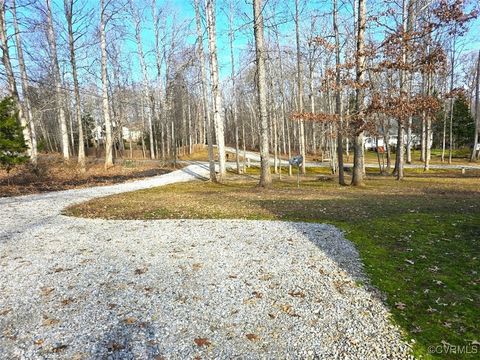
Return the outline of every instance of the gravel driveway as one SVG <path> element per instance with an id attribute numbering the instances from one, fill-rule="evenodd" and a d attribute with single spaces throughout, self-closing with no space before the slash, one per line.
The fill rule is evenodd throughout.
<path id="1" fill-rule="evenodd" d="M 64 217 L 59 212 L 66 206 L 100 196 L 190 180 L 207 175 L 208 171 L 203 165 L 192 165 L 179 171 L 149 179 L 117 185 L 0 199 L 0 272 L 0 359 L 188 359 L 198 358 L 333 359 L 406 359 L 409 347 L 401 341 L 399 330 L 391 325 L 387 311 L 376 293 L 359 285 L 359 280 L 365 282 L 357 252 L 336 228 L 329 225 L 262 221 L 213 220 L 112 221 Z"/>

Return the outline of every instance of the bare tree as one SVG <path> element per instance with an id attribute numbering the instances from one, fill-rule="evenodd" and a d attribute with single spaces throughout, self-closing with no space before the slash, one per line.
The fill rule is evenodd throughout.
<path id="1" fill-rule="evenodd" d="M 363 186 L 363 169 L 364 165 L 363 150 L 365 117 L 364 90 L 363 84 L 365 80 L 366 57 L 365 56 L 364 47 L 366 24 L 366 0 L 358 0 L 357 50 L 356 57 L 356 83 L 357 87 L 356 92 L 355 109 L 356 117 L 354 145 L 354 163 L 352 177 L 352 185 L 357 186 Z"/>
<path id="2" fill-rule="evenodd" d="M 155 152 L 154 143 L 153 122 L 152 116 L 153 108 L 153 104 L 151 104 L 152 96 L 150 95 L 148 75 L 147 67 L 144 54 L 142 42 L 141 30 L 141 19 L 139 14 L 137 10 L 134 5 L 133 0 L 129 0 L 131 13 L 134 21 L 135 36 L 137 47 L 137 52 L 139 61 L 141 68 L 143 79 L 144 94 L 146 103 L 152 105 L 147 109 L 147 121 L 149 137 L 150 149 L 150 155 L 151 159 L 156 159 Z"/>
<path id="3" fill-rule="evenodd" d="M 264 27 L 262 11 L 263 9 L 262 0 L 253 0 L 254 25 L 255 47 L 256 52 L 257 80 L 257 95 L 260 120 L 260 146 L 261 172 L 259 186 L 262 187 L 268 187 L 271 183 L 269 152 L 268 119 L 267 109 L 266 88 L 265 52 L 264 37 Z"/>
<path id="4" fill-rule="evenodd" d="M 340 52 L 340 45 L 338 25 L 338 15 L 337 0 L 333 0 L 333 27 L 335 39 L 335 57 L 336 61 L 335 84 L 335 114 L 340 118 L 339 125 L 337 135 L 337 149 L 338 165 L 339 185 L 346 185 L 344 176 L 343 147 L 343 123 L 342 108 L 341 85 L 341 75 Z"/>
<path id="5" fill-rule="evenodd" d="M 76 58 L 75 51 L 75 41 L 79 39 L 80 35 L 75 36 L 73 27 L 74 25 L 74 7 L 77 3 L 77 0 L 64 0 L 64 5 L 65 15 L 67 22 L 69 51 L 70 59 L 70 64 L 72 72 L 74 89 L 75 111 L 75 115 L 78 126 L 78 161 L 81 171 L 85 171 L 86 169 L 85 149 L 82 119 L 81 108 L 80 88 L 79 87 Z"/>
<path id="6" fill-rule="evenodd" d="M 303 78 L 301 56 L 300 44 L 299 15 L 299 0 L 295 0 L 295 23 L 296 43 L 297 75 L 298 106 L 298 112 L 301 113 L 303 112 Z M 306 148 L 304 122 L 303 120 L 299 120 L 299 143 L 300 153 L 304 160 L 302 163 L 301 168 L 302 174 L 305 174 Z"/>
<path id="7" fill-rule="evenodd" d="M 213 182 L 217 182 L 216 177 L 214 157 L 213 146 L 213 128 L 211 120 L 208 102 L 206 66 L 205 61 L 205 56 L 203 46 L 203 36 L 200 11 L 198 0 L 194 0 L 194 5 L 196 17 L 197 39 L 197 53 L 200 63 L 200 73 L 201 79 L 200 83 L 202 95 L 202 101 L 208 147 L 209 166 L 210 174 L 210 180 Z"/>
<path id="8" fill-rule="evenodd" d="M 480 93 L 479 95 L 480 89 L 480 50 L 478 55 L 476 71 L 475 90 L 475 118 L 474 116 L 475 122 L 475 127 L 474 140 L 472 152 L 471 157 L 471 161 L 475 161 L 478 157 L 478 153 L 477 148 L 479 143 L 480 121 Z"/>
<path id="9" fill-rule="evenodd" d="M 215 4 L 215 0 L 206 0 L 206 12 L 208 41 L 209 45 L 210 65 L 211 82 L 213 101 L 213 111 L 216 130 L 219 164 L 219 181 L 222 181 L 226 174 L 226 161 L 225 150 L 224 127 L 224 114 L 222 104 L 222 96 L 220 86 L 218 71 L 217 49 L 216 26 L 216 17 L 214 12 Z"/>
<path id="10" fill-rule="evenodd" d="M 18 63 L 20 71 L 24 105 L 27 124 L 25 125 L 23 130 L 27 145 L 29 148 L 29 155 L 32 163 L 35 167 L 37 164 L 37 142 L 35 125 L 29 95 L 29 84 L 25 65 L 21 35 L 17 14 L 16 4 L 15 0 L 11 0 L 11 8 L 12 12 L 15 35 Z"/>
<path id="11" fill-rule="evenodd" d="M 63 155 L 64 159 L 68 160 L 70 158 L 68 130 L 64 106 L 64 95 L 62 89 L 62 81 L 57 52 L 57 45 L 53 22 L 52 7 L 52 0 L 46 0 L 47 31 L 47 35 L 54 75 L 55 87 L 56 103 L 59 119 L 61 140 Z"/>
<path id="12" fill-rule="evenodd" d="M 109 110 L 108 78 L 107 75 L 107 54 L 106 31 L 106 27 L 108 19 L 105 0 L 100 0 L 100 34 L 101 56 L 101 68 L 102 90 L 102 107 L 105 126 L 105 168 L 107 169 L 113 166 L 113 155 L 112 150 L 113 150 L 112 127 Z"/>

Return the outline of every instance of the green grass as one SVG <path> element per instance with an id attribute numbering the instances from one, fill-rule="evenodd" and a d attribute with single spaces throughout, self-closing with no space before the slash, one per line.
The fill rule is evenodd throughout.
<path id="1" fill-rule="evenodd" d="M 372 284 L 385 293 L 395 322 L 404 329 L 406 338 L 415 340 L 414 353 L 419 358 L 443 357 L 448 359 L 477 358 L 475 354 L 465 355 L 428 354 L 428 346 L 446 343 L 454 345 L 466 345 L 466 340 L 480 340 L 479 318 L 480 310 L 480 178 L 461 177 L 458 172 L 423 175 L 415 173 L 404 181 L 397 182 L 390 178 L 371 175 L 364 188 L 341 187 L 319 170 L 320 175 L 312 172 L 310 177 L 302 177 L 301 189 L 296 189 L 296 177 L 276 179 L 271 189 L 263 190 L 255 187 L 257 181 L 255 169 L 249 169 L 249 176 L 235 177 L 220 185 L 205 182 L 178 184 L 98 199 L 71 208 L 67 212 L 72 215 L 121 219 L 208 218 L 277 219 L 282 220 L 331 223 L 344 230 L 347 238 L 356 244 Z"/>

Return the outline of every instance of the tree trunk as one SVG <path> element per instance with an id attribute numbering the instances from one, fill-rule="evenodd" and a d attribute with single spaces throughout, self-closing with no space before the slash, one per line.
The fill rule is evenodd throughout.
<path id="1" fill-rule="evenodd" d="M 23 128 L 24 139 L 28 147 L 30 136 L 27 126 L 27 123 L 21 104 L 11 63 L 8 46 L 8 39 L 6 29 L 6 21 L 5 17 L 6 13 L 5 11 L 6 9 L 4 0 L 0 0 L 0 48 L 2 51 L 2 62 L 5 69 L 10 96 L 12 97 L 15 102 L 15 105 L 18 111 L 18 115 L 20 124 Z M 29 145 L 29 152 L 31 148 L 31 145 Z"/>
<path id="2" fill-rule="evenodd" d="M 113 166 L 113 157 L 112 150 L 113 146 L 112 135 L 112 127 L 110 118 L 109 107 L 108 81 L 107 76 L 107 55 L 106 32 L 105 32 L 107 17 L 106 13 L 105 0 L 100 0 L 100 9 L 101 13 L 100 20 L 101 60 L 102 93 L 102 105 L 105 127 L 105 150 L 106 155 L 105 160 L 105 168 L 107 169 Z"/>
<path id="3" fill-rule="evenodd" d="M 235 142 L 236 160 L 236 164 L 237 174 L 240 174 L 239 149 L 239 133 L 237 113 L 237 102 L 236 85 L 235 62 L 233 46 L 234 38 L 233 18 L 234 14 L 233 9 L 233 0 L 230 4 L 230 11 L 229 24 L 230 28 L 229 30 L 230 52 L 231 70 L 232 92 L 232 119 L 234 127 Z"/>
<path id="4" fill-rule="evenodd" d="M 354 161 L 352 175 L 352 185 L 357 186 L 363 186 L 363 165 L 364 161 L 363 156 L 364 119 L 364 91 L 363 86 L 358 86 L 356 90 L 355 112 L 357 117 L 355 126 L 354 151 Z M 357 85 L 363 85 L 365 77 L 365 66 L 366 68 L 364 49 L 364 43 L 366 24 L 366 0 L 358 0 L 358 30 L 357 43 L 356 66 L 356 81 Z"/>
<path id="5" fill-rule="evenodd" d="M 478 155 L 477 148 L 479 143 L 480 121 L 480 93 L 479 95 L 480 89 L 480 51 L 479 51 L 477 63 L 476 79 L 475 86 L 475 124 L 474 143 L 471 156 L 471 161 L 477 160 Z"/>
<path id="6" fill-rule="evenodd" d="M 27 124 L 23 130 L 27 146 L 29 147 L 29 154 L 31 162 L 35 168 L 37 164 L 38 153 L 37 148 L 37 141 L 35 127 L 29 95 L 29 86 L 25 64 L 24 60 L 23 49 L 17 16 L 15 0 L 12 0 L 11 7 L 13 19 L 15 34 L 16 44 L 18 63 L 20 71 L 21 80 L 23 95 L 23 99 Z"/>
<path id="7" fill-rule="evenodd" d="M 202 102 L 204 113 L 205 124 L 208 146 L 209 169 L 210 173 L 210 181 L 215 182 L 217 181 L 216 176 L 214 155 L 213 146 L 213 125 L 210 116 L 207 89 L 207 80 L 205 60 L 205 56 L 203 46 L 203 35 L 199 5 L 198 0 L 194 0 L 194 5 L 196 17 L 197 39 L 197 55 L 200 61 L 201 79 L 200 83 L 202 94 Z"/>
<path id="8" fill-rule="evenodd" d="M 454 87 L 454 75 L 455 57 L 456 37 L 454 33 L 453 38 L 453 43 L 450 61 L 451 61 L 450 87 L 450 97 L 451 95 L 450 104 L 449 129 L 449 151 L 448 153 L 449 157 L 448 162 L 450 165 L 452 161 L 453 145 L 453 116 L 454 100 L 452 92 Z"/>
<path id="9" fill-rule="evenodd" d="M 342 111 L 341 88 L 341 80 L 340 57 L 340 51 L 339 34 L 337 20 L 338 13 L 337 6 L 337 0 L 333 0 L 333 27 L 335 35 L 335 47 L 336 69 L 336 76 L 335 103 L 335 112 L 339 119 L 339 124 L 337 134 L 337 147 L 338 167 L 339 185 L 346 185 L 344 175 L 343 147 L 343 122 Z"/>
<path id="10" fill-rule="evenodd" d="M 220 88 L 218 69 L 217 50 L 216 25 L 216 17 L 214 13 L 215 4 L 215 0 L 206 0 L 206 8 L 207 30 L 209 45 L 211 83 L 213 99 L 214 111 L 214 119 L 216 130 L 219 164 L 219 179 L 221 182 L 226 175 L 226 161 L 225 150 L 224 127 L 224 123 L 222 105 L 222 96 Z"/>
<path id="11" fill-rule="evenodd" d="M 51 0 L 46 0 L 47 12 L 46 11 L 47 19 L 47 35 L 50 52 L 53 68 L 55 84 L 56 102 L 59 117 L 60 131 L 62 145 L 63 156 L 66 161 L 70 158 L 69 145 L 69 138 L 64 106 L 62 88 L 62 81 L 57 54 L 57 50 L 55 34 L 53 24 L 51 4 Z"/>
<path id="12" fill-rule="evenodd" d="M 260 187 L 266 187 L 270 186 L 271 182 L 269 155 L 268 122 L 266 90 L 265 50 L 264 43 L 264 30 L 262 10 L 263 11 L 262 0 L 254 0 L 253 3 L 254 25 L 255 47 L 256 52 L 257 80 L 257 91 L 258 105 L 260 117 L 260 146 L 261 172 L 259 184 Z"/>
<path id="13" fill-rule="evenodd" d="M 64 0 L 64 6 L 67 23 L 68 33 L 68 41 L 70 57 L 70 63 L 72 70 L 72 74 L 74 87 L 75 109 L 75 114 L 78 126 L 78 162 L 82 172 L 86 172 L 86 165 L 85 154 L 84 139 L 81 112 L 81 104 L 76 62 L 73 23 L 73 12 L 74 0 Z"/>
<path id="14" fill-rule="evenodd" d="M 156 159 L 154 143 L 153 121 L 152 116 L 153 110 L 153 99 L 150 95 L 148 75 L 143 49 L 141 31 L 141 19 L 134 6 L 133 0 L 130 0 L 130 8 L 132 16 L 134 20 L 135 36 L 137 46 L 137 50 L 138 58 L 142 73 L 143 80 L 144 94 L 145 100 L 147 107 L 147 122 L 149 137 L 149 141 L 150 155 L 151 159 Z"/>
<path id="15" fill-rule="evenodd" d="M 303 113 L 303 78 L 301 62 L 300 40 L 299 25 L 299 0 L 295 0 L 295 20 L 296 42 L 296 49 L 297 71 L 297 80 L 298 102 L 298 109 L 299 113 Z M 300 153 L 304 160 L 302 163 L 301 168 L 302 174 L 305 174 L 306 150 L 304 121 L 299 119 L 299 147 Z"/>

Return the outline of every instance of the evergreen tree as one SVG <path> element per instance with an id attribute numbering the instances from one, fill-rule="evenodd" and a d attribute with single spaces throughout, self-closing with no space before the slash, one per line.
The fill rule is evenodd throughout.
<path id="1" fill-rule="evenodd" d="M 4 168 L 9 172 L 16 165 L 26 162 L 28 158 L 26 155 L 27 147 L 22 132 L 22 128 L 19 124 L 18 117 L 14 102 L 11 98 L 4 98 L 0 103 L 0 166 Z"/>
<path id="2" fill-rule="evenodd" d="M 458 97 L 455 99 L 453 109 L 453 130 L 455 145 L 458 148 L 464 147 L 470 145 L 472 139 L 472 135 L 475 130 L 475 126 L 473 118 L 472 118 L 467 99 L 466 99 L 464 94 L 460 93 Z"/>

